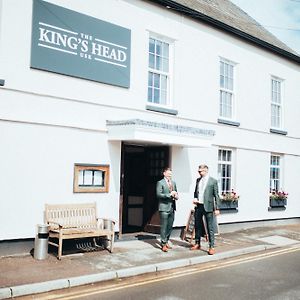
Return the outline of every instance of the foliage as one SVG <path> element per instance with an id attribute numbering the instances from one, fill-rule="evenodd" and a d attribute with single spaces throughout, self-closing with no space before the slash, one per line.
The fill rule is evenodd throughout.
<path id="1" fill-rule="evenodd" d="M 231 192 L 222 192 L 220 199 L 222 201 L 230 201 L 235 202 L 233 201 L 238 201 L 240 196 L 233 190 L 235 189 L 232 189 Z"/>
<path id="2" fill-rule="evenodd" d="M 273 189 L 274 190 L 270 190 L 270 199 L 275 200 L 286 200 L 288 195 L 288 193 L 283 191 L 283 190 L 278 191 Z"/>

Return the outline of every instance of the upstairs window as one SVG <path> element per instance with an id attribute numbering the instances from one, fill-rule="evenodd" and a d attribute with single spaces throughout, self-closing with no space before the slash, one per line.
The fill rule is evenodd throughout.
<path id="1" fill-rule="evenodd" d="M 154 38 L 150 37 L 149 40 L 148 77 L 148 95 L 147 99 L 148 103 L 161 105 L 166 106 L 170 104 L 170 97 L 169 93 L 170 89 L 170 44 L 164 41 Z"/>
<path id="2" fill-rule="evenodd" d="M 219 113 L 220 117 L 226 119 L 233 119 L 234 117 L 234 64 L 228 61 L 222 60 L 220 62 L 220 94 Z"/>
<path id="3" fill-rule="evenodd" d="M 278 79 L 272 78 L 271 81 L 271 127 L 277 129 L 283 128 L 282 127 L 282 81 Z"/>

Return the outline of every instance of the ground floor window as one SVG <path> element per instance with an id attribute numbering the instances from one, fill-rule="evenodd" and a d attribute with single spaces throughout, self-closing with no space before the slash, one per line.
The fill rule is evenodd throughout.
<path id="1" fill-rule="evenodd" d="M 270 161 L 270 190 L 272 190 L 279 191 L 281 188 L 280 175 L 281 177 L 281 159 L 280 155 L 271 154 Z"/>
<path id="2" fill-rule="evenodd" d="M 228 149 L 219 149 L 218 154 L 218 177 L 220 193 L 227 193 L 231 191 L 232 189 L 232 150 Z"/>

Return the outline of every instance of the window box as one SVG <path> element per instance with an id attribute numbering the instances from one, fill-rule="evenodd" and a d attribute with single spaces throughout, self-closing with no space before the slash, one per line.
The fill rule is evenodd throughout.
<path id="1" fill-rule="evenodd" d="M 270 207 L 285 207 L 287 204 L 287 199 L 276 199 L 270 198 Z"/>
<path id="2" fill-rule="evenodd" d="M 225 210 L 236 209 L 238 208 L 238 201 L 231 201 L 221 200 L 219 205 L 219 209 L 221 210 Z"/>

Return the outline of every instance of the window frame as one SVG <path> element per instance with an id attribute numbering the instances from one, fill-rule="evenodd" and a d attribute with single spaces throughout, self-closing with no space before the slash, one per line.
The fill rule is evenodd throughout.
<path id="1" fill-rule="evenodd" d="M 219 113 L 219 118 L 222 119 L 232 121 L 236 119 L 236 87 L 235 89 L 236 83 L 236 67 L 237 63 L 222 57 L 220 57 L 219 62 L 219 110 L 218 115 Z M 224 110 L 224 104 L 222 104 L 221 97 L 222 93 L 229 94 L 231 97 L 231 108 L 230 112 L 231 116 L 221 115 Z M 222 62 L 225 66 L 227 65 L 232 67 L 232 77 L 224 76 L 226 75 L 225 68 L 224 66 L 224 70 L 222 74 L 221 72 L 221 66 Z M 232 82 L 232 89 L 222 86 L 221 81 L 221 77 L 223 76 L 224 77 L 223 81 L 225 86 L 226 78 L 227 78 L 227 82 L 229 82 L 228 78 L 231 78 Z"/>
<path id="2" fill-rule="evenodd" d="M 278 191 L 282 190 L 282 174 L 283 170 L 282 166 L 283 162 L 283 157 L 281 154 L 271 153 L 270 156 L 269 169 L 270 173 L 269 180 L 269 190 L 272 191 L 274 191 L 272 190 Z M 272 169 L 278 169 L 278 178 L 272 178 Z M 274 164 L 272 164 L 272 157 L 274 157 L 278 158 L 279 163 L 278 165 Z M 277 182 L 277 186 L 274 185 L 276 184 L 272 184 L 272 180 L 274 183 L 275 179 L 278 183 Z"/>
<path id="3" fill-rule="evenodd" d="M 271 84 L 270 88 L 271 92 L 270 98 L 271 96 L 270 115 L 270 119 L 271 129 L 275 129 L 279 130 L 283 129 L 284 123 L 283 115 L 284 117 L 283 108 L 283 104 L 284 84 L 284 80 L 280 78 L 275 76 L 271 76 Z M 273 91 L 273 82 L 275 82 L 279 83 L 280 86 L 279 101 L 274 101 L 274 93 L 277 92 L 278 94 L 278 91 Z M 279 125 L 273 123 L 273 108 L 275 105 L 278 109 L 279 107 Z"/>
<path id="4" fill-rule="evenodd" d="M 149 32 L 148 40 L 147 55 L 147 96 L 146 101 L 147 105 L 150 105 L 154 107 L 163 108 L 172 108 L 173 106 L 173 100 L 172 102 L 173 95 L 172 91 L 173 87 L 173 71 L 174 53 L 173 55 L 174 49 L 174 40 L 161 35 L 155 33 Z M 169 50 L 168 57 L 169 63 L 168 68 L 169 68 L 168 72 L 149 67 L 149 61 L 150 54 L 149 49 L 150 39 L 155 39 L 153 40 L 168 44 Z M 156 74 L 160 76 L 166 76 L 167 78 L 166 99 L 166 103 L 161 103 L 161 97 L 160 95 L 159 103 L 154 103 L 156 102 L 149 101 L 149 74 L 150 72 Z M 161 91 L 161 87 L 159 90 Z M 153 95 L 152 98 L 153 100 Z"/>
<path id="5" fill-rule="evenodd" d="M 223 192 L 226 193 L 231 192 L 233 188 L 234 190 L 235 180 L 235 173 L 234 169 L 235 165 L 234 156 L 235 158 L 235 153 L 234 149 L 230 148 L 219 147 L 218 150 L 218 164 L 217 168 L 218 176 L 218 181 L 219 193 L 222 194 Z M 220 170 L 220 166 L 222 166 L 223 165 L 230 165 L 230 177 L 224 177 L 225 178 L 229 178 L 230 180 L 229 189 L 227 190 L 223 190 L 222 187 L 222 182 L 223 176 L 222 178 L 222 172 L 218 170 Z M 231 153 L 231 157 L 230 161 L 228 161 L 220 160 L 220 151 L 230 151 Z"/>
<path id="6" fill-rule="evenodd" d="M 109 184 L 110 170 L 110 166 L 108 165 L 83 164 L 75 164 L 74 167 L 74 171 L 73 192 L 76 193 L 105 193 L 109 192 Z M 80 185 L 79 180 L 81 171 L 98 171 L 103 172 L 103 185 Z"/>

